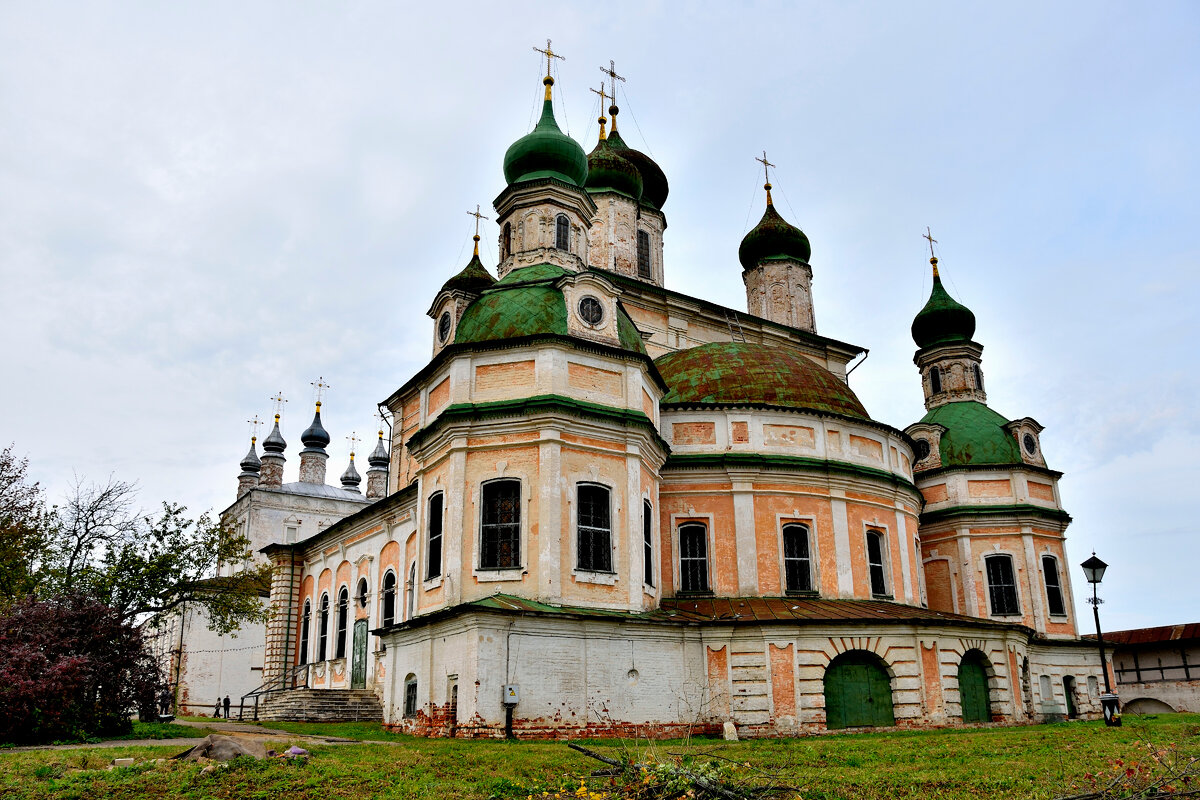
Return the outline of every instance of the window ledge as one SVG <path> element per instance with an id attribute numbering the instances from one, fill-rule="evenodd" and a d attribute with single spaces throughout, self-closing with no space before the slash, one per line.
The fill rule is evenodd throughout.
<path id="1" fill-rule="evenodd" d="M 871 594 L 871 600 L 891 601 L 895 601 L 894 595 L 890 594 Z"/>
<path id="2" fill-rule="evenodd" d="M 474 576 L 478 582 L 522 581 L 525 572 L 524 568 L 518 567 L 516 568 L 502 568 L 498 569 L 490 568 L 479 568 L 474 571 Z"/>
<path id="3" fill-rule="evenodd" d="M 705 590 L 701 591 L 677 591 L 674 597 L 687 599 L 688 598 L 705 598 L 714 596 L 713 590 Z"/>
<path id="4" fill-rule="evenodd" d="M 785 597 L 804 598 L 820 598 L 820 593 L 816 590 L 785 590 Z"/>
<path id="5" fill-rule="evenodd" d="M 618 575 L 614 572 L 583 570 L 577 568 L 572 570 L 572 576 L 577 583 L 586 583 L 606 585 L 615 585 L 618 581 Z"/>
<path id="6" fill-rule="evenodd" d="M 422 587 L 423 591 L 430 591 L 441 587 L 444 579 L 445 578 L 441 575 L 423 580 Z"/>

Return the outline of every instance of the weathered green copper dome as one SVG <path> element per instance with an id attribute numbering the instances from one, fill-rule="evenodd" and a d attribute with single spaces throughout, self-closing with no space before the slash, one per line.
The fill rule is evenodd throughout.
<path id="1" fill-rule="evenodd" d="M 733 342 L 715 342 L 663 355 L 654 362 L 670 390 L 663 398 L 662 403 L 760 404 L 828 412 L 869 420 L 867 412 L 848 385 L 831 372 L 803 355 L 780 348 L 755 343 Z"/>
<path id="2" fill-rule="evenodd" d="M 642 202 L 656 209 L 661 210 L 669 193 L 669 187 L 665 174 L 655 161 L 643 153 L 628 146 L 621 137 L 618 131 L 614 130 L 609 135 L 607 141 L 612 148 L 620 152 L 623 157 L 637 168 L 642 178 L 643 183 Z"/>
<path id="3" fill-rule="evenodd" d="M 496 283 L 496 279 L 489 273 L 482 263 L 477 252 L 475 252 L 470 262 L 460 272 L 448 279 L 442 287 L 442 291 L 451 291 L 458 290 L 474 294 L 478 294 L 491 287 Z"/>
<path id="4" fill-rule="evenodd" d="M 937 270 L 937 258 L 930 258 L 933 269 L 933 286 L 929 300 L 913 320 L 911 332 L 914 342 L 922 349 L 933 345 L 961 341 L 970 341 L 975 331 L 976 323 L 974 315 L 968 308 L 955 301 L 944 289 Z"/>
<path id="5" fill-rule="evenodd" d="M 571 273 L 555 265 L 541 264 L 514 270 L 469 305 L 458 323 L 454 340 L 456 344 L 482 343 L 545 334 L 569 336 L 567 307 L 563 292 L 557 285 L 559 279 Z M 617 330 L 621 348 L 643 354 L 647 352 L 635 324 L 618 305 Z"/>
<path id="6" fill-rule="evenodd" d="M 753 269 L 765 260 L 789 258 L 808 264 L 811 253 L 809 238 L 798 228 L 787 223 L 775 209 L 771 197 L 768 183 L 768 200 L 765 212 L 758 224 L 745 235 L 739 248 L 739 260 L 745 270 Z"/>
<path id="7" fill-rule="evenodd" d="M 1004 427 L 1009 422 L 1000 414 L 981 403 L 974 401 L 962 401 L 944 404 L 929 411 L 919 422 L 938 424 L 947 429 L 940 439 L 939 450 L 943 466 L 1021 464 L 1022 460 L 1016 440 Z"/>
<path id="8" fill-rule="evenodd" d="M 624 157 L 624 153 L 620 152 L 609 144 L 608 139 L 600 139 L 594 149 L 588 156 L 588 173 L 585 187 L 590 191 L 613 190 L 629 196 L 636 202 L 641 199 L 643 192 L 643 178 L 637 167 Z"/>
<path id="9" fill-rule="evenodd" d="M 555 178 L 582 188 L 585 184 L 588 173 L 588 160 L 583 148 L 573 139 L 562 132 L 555 121 L 551 99 L 547 96 L 544 102 L 541 118 L 532 132 L 520 138 L 509 147 L 505 155 L 503 165 L 506 181 L 510 184 L 542 178 Z"/>

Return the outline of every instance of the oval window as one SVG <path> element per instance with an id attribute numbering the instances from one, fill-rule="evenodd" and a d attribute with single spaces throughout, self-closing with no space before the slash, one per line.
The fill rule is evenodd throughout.
<path id="1" fill-rule="evenodd" d="M 1035 439 L 1031 434 L 1027 433 L 1023 437 L 1023 444 L 1025 449 L 1029 455 L 1035 455 L 1037 451 L 1037 444 Z"/>
<path id="2" fill-rule="evenodd" d="M 603 308 L 600 302 L 594 297 L 589 296 L 581 299 L 578 306 L 580 317 L 590 325 L 598 325 L 603 318 Z"/>
<path id="3" fill-rule="evenodd" d="M 440 317 L 438 323 L 438 335 L 440 343 L 445 343 L 450 332 L 451 324 L 451 317 L 449 312 L 445 311 Z"/>
<path id="4" fill-rule="evenodd" d="M 928 457 L 931 451 L 929 442 L 925 439 L 916 439 L 915 444 L 914 453 L 916 457 L 917 461 L 921 461 Z"/>

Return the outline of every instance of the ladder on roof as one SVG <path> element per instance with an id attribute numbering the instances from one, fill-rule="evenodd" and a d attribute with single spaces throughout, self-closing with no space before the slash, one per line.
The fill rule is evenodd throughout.
<path id="1" fill-rule="evenodd" d="M 746 343 L 745 334 L 736 312 L 725 308 L 724 314 L 731 336 L 731 340 Z"/>

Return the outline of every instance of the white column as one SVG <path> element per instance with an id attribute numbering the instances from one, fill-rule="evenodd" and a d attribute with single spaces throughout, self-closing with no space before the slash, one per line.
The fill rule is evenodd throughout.
<path id="1" fill-rule="evenodd" d="M 839 597 L 852 597 L 854 592 L 849 530 L 848 523 L 847 508 L 843 490 L 833 489 L 831 493 L 831 502 L 835 549 L 837 566 L 838 588 Z"/>
<path id="2" fill-rule="evenodd" d="M 733 480 L 732 485 L 739 594 L 745 596 L 758 594 L 757 551 L 755 532 L 753 484 L 747 480 Z"/>

